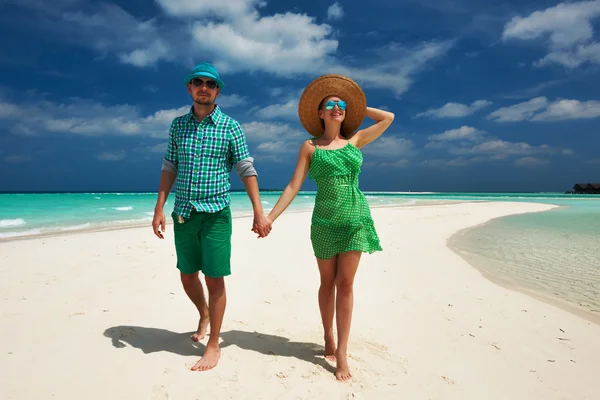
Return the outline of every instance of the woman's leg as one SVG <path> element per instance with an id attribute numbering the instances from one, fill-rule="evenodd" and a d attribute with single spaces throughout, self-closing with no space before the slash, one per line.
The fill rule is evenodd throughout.
<path id="1" fill-rule="evenodd" d="M 333 322 L 335 302 L 335 280 L 337 268 L 337 255 L 327 260 L 317 258 L 320 275 L 320 286 L 318 296 L 319 306 L 324 330 L 325 350 L 325 357 L 330 360 L 335 360 L 335 354 L 336 350 L 335 339 L 333 333 Z"/>
<path id="2" fill-rule="evenodd" d="M 337 256 L 337 272 L 335 280 L 335 285 L 337 290 L 336 299 L 336 318 L 338 338 L 338 347 L 336 351 L 336 360 L 337 362 L 336 375 L 337 380 L 349 380 L 351 376 L 347 359 L 347 352 L 354 300 L 353 291 L 354 278 L 359 264 L 360 258 L 362 253 L 358 251 L 343 252 Z"/>

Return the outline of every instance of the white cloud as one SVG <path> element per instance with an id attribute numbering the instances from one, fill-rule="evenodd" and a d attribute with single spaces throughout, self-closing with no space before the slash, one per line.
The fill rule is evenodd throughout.
<path id="1" fill-rule="evenodd" d="M 299 149 L 298 144 L 292 142 L 284 141 L 275 141 L 271 142 L 265 142 L 260 144 L 256 147 L 257 151 L 262 152 L 270 152 L 282 154 L 283 153 L 298 153 Z"/>
<path id="2" fill-rule="evenodd" d="M 548 160 L 529 156 L 530 157 L 526 157 L 518 159 L 514 162 L 516 166 L 529 167 L 541 166 L 550 164 Z"/>
<path id="3" fill-rule="evenodd" d="M 429 67 L 431 63 L 445 55 L 454 44 L 453 40 L 442 42 L 426 42 L 415 47 L 409 48 L 393 43 L 378 49 L 376 56 L 381 59 L 373 63 L 374 67 L 356 67 L 341 65 L 337 63 L 331 63 L 327 72 L 344 74 L 352 78 L 365 87 L 383 88 L 394 91 L 398 96 L 407 91 L 410 87 L 416 74 Z"/>
<path id="4" fill-rule="evenodd" d="M 427 110 L 427 111 L 417 114 L 416 117 L 452 118 L 465 117 L 493 104 L 492 102 L 485 100 L 478 100 L 469 105 L 451 102 L 447 103 L 440 108 Z"/>
<path id="5" fill-rule="evenodd" d="M 551 121 L 581 119 L 590 119 L 600 117 L 600 101 L 583 101 L 564 99 L 557 100 L 550 103 L 546 97 L 538 97 L 525 102 L 519 103 L 512 106 L 501 108 L 489 114 L 487 118 L 500 122 L 512 122 L 529 120 L 532 121 Z"/>
<path id="6" fill-rule="evenodd" d="M 514 155 L 524 155 L 538 153 L 544 153 L 548 154 L 558 152 L 558 150 L 544 144 L 539 146 L 535 146 L 524 142 L 511 142 L 498 139 L 490 139 L 472 146 L 454 147 L 449 149 L 449 153 L 457 155 L 480 154 L 493 154 L 497 156 L 501 156 L 506 157 Z"/>
<path id="7" fill-rule="evenodd" d="M 600 165 L 600 158 L 595 158 L 597 159 L 591 159 L 585 162 L 587 164 L 597 165 L 596 164 Z"/>
<path id="8" fill-rule="evenodd" d="M 155 145 L 142 147 L 135 148 L 134 147 L 133 152 L 138 153 L 162 153 L 162 154 L 166 153 L 168 145 L 167 141 L 163 142 L 162 142 Z"/>
<path id="9" fill-rule="evenodd" d="M 440 141 L 444 141 L 467 140 L 475 140 L 481 137 L 484 132 L 480 131 L 473 127 L 467 126 L 462 126 L 462 127 L 455 129 L 448 130 L 440 134 L 433 135 L 429 136 L 429 140 Z"/>
<path id="10" fill-rule="evenodd" d="M 21 115 L 21 111 L 17 105 L 9 103 L 8 102 L 0 101 L 0 119 L 6 118 L 10 118 Z"/>
<path id="11" fill-rule="evenodd" d="M 48 101 L 41 101 L 34 105 L 30 103 L 18 104 L 5 102 L 1 108 L 9 112 L 0 113 L 0 118 L 13 134 L 28 136 L 40 135 L 46 133 L 68 133 L 89 136 L 111 135 L 144 136 L 166 138 L 172 121 L 175 117 L 188 113 L 190 106 L 184 106 L 178 109 L 160 110 L 146 116 L 142 115 L 136 107 L 128 105 L 122 105 L 106 106 L 93 100 L 79 99 L 74 99 L 69 103 L 56 103 Z"/>
<path id="12" fill-rule="evenodd" d="M 392 161 L 377 162 L 375 161 L 368 161 L 363 164 L 364 168 L 374 169 L 378 169 L 397 168 L 395 169 L 401 168 L 405 168 L 412 165 L 412 161 L 406 158 L 396 160 Z"/>
<path id="13" fill-rule="evenodd" d="M 462 157 L 458 157 L 449 159 L 439 159 L 441 158 L 427 159 L 423 160 L 419 165 L 425 167 L 433 168 L 458 167 L 463 167 L 477 163 L 482 162 L 488 159 L 484 157 L 472 157 L 468 158 L 460 156 Z"/>
<path id="14" fill-rule="evenodd" d="M 247 104 L 248 100 L 245 96 L 241 96 L 237 94 L 225 95 L 220 94 L 215 103 L 217 103 L 220 107 L 231 108 Z"/>
<path id="15" fill-rule="evenodd" d="M 489 135 L 485 132 L 469 126 L 462 126 L 461 128 L 449 130 L 439 134 L 429 136 L 430 142 L 425 145 L 425 149 L 432 151 L 443 151 L 449 154 L 460 157 L 454 159 L 452 166 L 460 166 L 482 161 L 499 160 L 514 156 L 526 156 L 538 154 L 553 155 L 563 155 L 568 156 L 573 154 L 572 150 L 552 147 L 546 144 L 542 144 L 537 146 L 524 142 L 512 142 L 503 140 Z M 428 165 L 440 166 L 440 162 L 433 162 Z M 529 162 L 524 160 L 523 163 Z"/>
<path id="16" fill-rule="evenodd" d="M 500 122 L 510 122 L 521 121 L 531 119 L 534 114 L 547 106 L 548 100 L 544 97 L 537 97 L 525 102 L 524 102 L 511 106 L 501 108 L 489 114 L 487 118 L 493 120 Z"/>
<path id="17" fill-rule="evenodd" d="M 262 122 L 254 121 L 242 125 L 247 137 L 248 141 L 256 144 L 256 157 L 259 162 L 286 163 L 296 159 L 302 142 L 312 137 L 303 131 L 291 127 L 287 124 L 283 123 Z"/>
<path id="18" fill-rule="evenodd" d="M 229 15 L 237 16 L 246 14 L 252 11 L 256 7 L 261 7 L 267 4 L 265 1 L 257 0 L 225 0 L 221 1 L 207 0 L 156 0 L 159 5 L 170 15 L 182 17 L 201 17 L 214 16 L 223 17 Z"/>
<path id="19" fill-rule="evenodd" d="M 104 152 L 98 155 L 98 159 L 102 161 L 119 161 L 124 159 L 126 154 L 125 150 L 115 150 L 117 151 L 109 152 Z"/>
<path id="20" fill-rule="evenodd" d="M 562 3 L 544 10 L 534 12 L 527 17 L 517 16 L 506 24 L 502 35 L 504 40 L 514 39 L 519 40 L 525 40 L 546 39 L 549 52 L 546 56 L 536 62 L 536 66 L 543 66 L 555 63 L 570 68 L 575 68 L 587 62 L 600 64 L 600 44 L 593 41 L 594 29 L 591 21 L 600 16 L 600 0 L 584 1 L 569 3 Z"/>
<path id="21" fill-rule="evenodd" d="M 265 142 L 292 141 L 303 138 L 307 139 L 311 137 L 308 133 L 291 127 L 285 123 L 276 123 L 252 121 L 252 122 L 241 124 L 248 140 L 254 142 Z"/>
<path id="22" fill-rule="evenodd" d="M 296 121 L 298 118 L 298 100 L 291 100 L 283 104 L 276 104 L 270 105 L 256 111 L 257 118 L 265 119 L 290 119 Z"/>
<path id="23" fill-rule="evenodd" d="M 138 67 L 147 67 L 155 64 L 161 60 L 171 61 L 175 59 L 176 46 L 172 44 L 182 40 L 180 32 L 165 32 L 162 27 L 158 25 L 154 19 L 138 19 L 116 5 L 108 3 L 95 3 L 83 4 L 76 2 L 65 2 L 55 7 L 48 7 L 35 4 L 35 9 L 53 18 L 46 21 L 47 28 L 60 34 L 65 39 L 87 47 L 91 47 L 103 55 L 113 53 L 121 62 Z"/>
<path id="24" fill-rule="evenodd" d="M 600 64 L 600 43 L 596 42 L 586 45 L 584 44 L 576 46 L 570 51 L 555 51 L 550 53 L 534 64 L 537 66 L 546 66 L 554 63 L 562 65 L 568 68 L 576 68 L 588 61 L 596 64 Z"/>
<path id="25" fill-rule="evenodd" d="M 168 56 L 170 49 L 166 44 L 159 40 L 157 40 L 144 49 L 137 49 L 130 52 L 124 52 L 119 55 L 120 60 L 124 63 L 130 64 L 139 67 L 145 67 L 153 65 L 158 61 Z"/>
<path id="26" fill-rule="evenodd" d="M 338 54 L 339 42 L 331 26 L 317 21 L 315 17 L 304 14 L 289 12 L 267 15 L 263 6 L 267 3 L 257 0 L 208 1 L 204 0 L 158 0 L 159 4 L 171 18 L 144 19 L 135 17 L 116 5 L 96 2 L 84 3 L 66 1 L 49 3 L 37 0 L 29 0 L 18 4 L 37 14 L 41 22 L 31 26 L 58 36 L 69 42 L 94 49 L 102 57 L 112 56 L 121 62 L 140 68 L 153 66 L 160 62 L 178 63 L 188 68 L 200 59 L 214 63 L 222 74 L 241 72 L 266 72 L 280 77 L 310 79 L 327 72 L 347 74 L 366 87 L 386 89 L 400 95 L 409 88 L 417 74 L 443 56 L 454 44 L 453 40 L 442 42 L 425 42 L 408 48 L 394 43 L 373 50 L 372 63 L 368 67 L 348 61 L 344 54 Z"/>
<path id="27" fill-rule="evenodd" d="M 208 52 L 216 58 L 215 64 L 222 72 L 253 71 L 258 70 L 284 76 L 307 72 L 324 64 L 324 60 L 337 51 L 338 41 L 329 37 L 332 31 L 329 25 L 315 23 L 315 19 L 306 15 L 287 13 L 261 17 L 256 11 L 242 16 L 236 16 L 234 22 L 224 15 L 224 22 L 196 22 L 191 30 L 196 46 Z"/>
<path id="28" fill-rule="evenodd" d="M 548 105 L 545 111 L 537 114 L 531 119 L 534 121 L 549 121 L 575 119 L 588 119 L 600 117 L 600 101 L 587 101 L 583 102 L 576 100 L 568 100 L 559 100 Z"/>
<path id="29" fill-rule="evenodd" d="M 549 40 L 553 48 L 565 48 L 577 43 L 591 39 L 593 36 L 593 29 L 590 20 L 600 15 L 600 1 L 585 1 L 569 3 L 561 3 L 553 7 L 548 8 L 543 11 L 536 11 L 526 17 L 516 16 L 504 26 L 503 39 L 516 39 L 527 40 L 539 38 L 543 36 L 549 36 Z"/>
<path id="30" fill-rule="evenodd" d="M 362 148 L 362 149 L 365 154 L 370 154 L 374 156 L 389 158 L 391 157 L 398 158 L 402 158 L 413 155 L 415 152 L 415 145 L 412 140 L 395 136 L 382 136 Z"/>
<path id="31" fill-rule="evenodd" d="M 336 2 L 330 6 L 327 10 L 327 18 L 330 20 L 338 20 L 342 18 L 344 14 L 343 10 L 341 6 L 338 2 Z"/>

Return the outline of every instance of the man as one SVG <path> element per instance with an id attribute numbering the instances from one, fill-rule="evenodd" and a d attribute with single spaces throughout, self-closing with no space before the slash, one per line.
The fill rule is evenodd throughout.
<path id="1" fill-rule="evenodd" d="M 214 65 L 201 63 L 184 79 L 194 103 L 189 113 L 174 119 L 170 127 L 168 149 L 163 161 L 159 190 L 152 224 L 155 235 L 163 240 L 166 222 L 163 208 L 170 191 L 175 183 L 175 202 L 172 214 L 177 263 L 183 287 L 187 295 L 197 308 L 200 316 L 197 332 L 191 336 L 194 341 L 202 340 L 205 336 L 209 322 L 211 326 L 210 337 L 202 357 L 191 369 L 206 371 L 216 366 L 220 357 L 219 337 L 226 304 L 224 277 L 230 275 L 232 220 L 230 208 L 230 173 L 234 165 L 252 204 L 254 212 L 253 231 L 266 238 L 272 228 L 263 214 L 256 174 L 243 131 L 239 123 L 221 111 L 215 101 L 224 85 Z M 199 278 L 199 270 L 204 274 L 209 296 L 208 307 Z"/>

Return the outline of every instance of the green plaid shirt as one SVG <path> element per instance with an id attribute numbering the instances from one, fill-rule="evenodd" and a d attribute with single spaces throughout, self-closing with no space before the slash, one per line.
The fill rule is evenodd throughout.
<path id="1" fill-rule="evenodd" d="M 214 213 L 223 209 L 230 204 L 230 175 L 233 165 L 240 161 L 250 157 L 243 129 L 238 122 L 225 114 L 216 106 L 213 112 L 200 121 L 195 118 L 191 108 L 189 113 L 175 118 L 170 126 L 169 141 L 165 160 L 173 164 L 177 172 L 175 184 L 175 197 L 174 212 L 188 219 L 194 207 L 197 211 Z"/>

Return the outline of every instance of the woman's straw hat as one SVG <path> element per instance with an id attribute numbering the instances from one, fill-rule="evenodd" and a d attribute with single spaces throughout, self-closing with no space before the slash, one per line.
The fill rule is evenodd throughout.
<path id="1" fill-rule="evenodd" d="M 324 131 L 319 114 L 319 105 L 324 98 L 331 96 L 337 96 L 347 103 L 344 121 L 342 125 L 342 133 L 346 136 L 350 135 L 362 124 L 367 106 L 365 94 L 359 85 L 354 81 L 346 76 L 335 74 L 327 74 L 319 77 L 313 80 L 304 90 L 299 101 L 298 112 L 300 121 L 307 132 L 314 136 L 320 136 Z"/>

